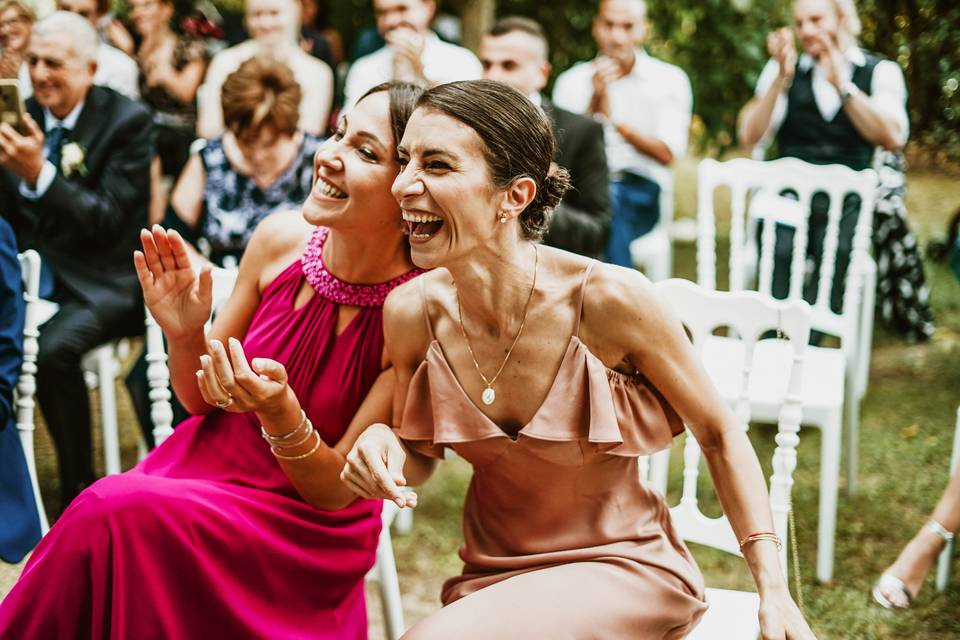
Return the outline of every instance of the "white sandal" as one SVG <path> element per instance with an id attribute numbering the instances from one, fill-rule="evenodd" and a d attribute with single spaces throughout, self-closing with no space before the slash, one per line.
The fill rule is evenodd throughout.
<path id="1" fill-rule="evenodd" d="M 912 606 L 914 597 L 901 579 L 889 572 L 884 572 L 872 587 L 872 597 L 879 605 L 887 609 L 906 609 Z M 937 520 L 931 518 L 925 526 L 930 532 L 935 534 L 947 544 L 954 539 L 954 534 L 941 525 Z"/>

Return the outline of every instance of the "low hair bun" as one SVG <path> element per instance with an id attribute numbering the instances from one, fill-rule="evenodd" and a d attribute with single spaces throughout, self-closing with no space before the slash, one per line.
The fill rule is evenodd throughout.
<path id="1" fill-rule="evenodd" d="M 533 202 L 521 213 L 519 220 L 525 238 L 531 240 L 540 240 L 548 229 L 551 215 L 571 186 L 570 176 L 565 168 L 554 165 L 540 186 Z"/>

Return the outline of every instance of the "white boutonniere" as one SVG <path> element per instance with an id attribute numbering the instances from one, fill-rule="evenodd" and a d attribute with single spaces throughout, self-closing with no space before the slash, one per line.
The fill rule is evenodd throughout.
<path id="1" fill-rule="evenodd" d="M 87 169 L 84 163 L 85 155 L 85 150 L 81 145 L 75 142 L 71 142 L 63 147 L 61 153 L 61 170 L 64 177 L 70 177 L 75 174 L 82 176 L 86 175 Z"/>

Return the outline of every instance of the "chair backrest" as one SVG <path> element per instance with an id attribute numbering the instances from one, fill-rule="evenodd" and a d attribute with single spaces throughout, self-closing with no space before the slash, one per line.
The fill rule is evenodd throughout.
<path id="1" fill-rule="evenodd" d="M 752 207 L 761 217 L 795 227 L 790 270 L 789 299 L 802 299 L 805 279 L 808 238 L 807 224 L 814 194 L 823 193 L 829 200 L 827 226 L 822 249 L 816 299 L 812 303 L 812 325 L 817 330 L 844 338 L 853 338 L 856 334 L 861 295 L 860 278 L 870 259 L 873 215 L 877 177 L 872 169 L 857 171 L 841 165 L 813 165 L 794 158 L 784 158 L 766 162 L 741 158 L 723 162 L 705 158 L 698 166 L 697 218 L 698 224 L 697 261 L 698 283 L 714 290 L 717 285 L 716 237 L 717 217 L 714 205 L 715 191 L 723 185 L 730 188 L 729 282 L 731 292 L 748 288 L 749 276 L 757 267 L 756 241 L 747 213 L 755 197 L 765 197 L 768 205 L 776 195 L 789 190 L 797 195 L 798 217 L 790 207 Z M 849 269 L 846 275 L 843 303 L 839 313 L 832 310 L 830 305 L 840 234 L 840 224 L 844 200 L 849 193 L 859 195 L 860 207 L 853 235 Z M 765 224 L 759 251 L 760 290 L 770 292 L 774 262 L 775 224 Z"/>
<path id="2" fill-rule="evenodd" d="M 783 540 L 787 541 L 787 528 L 801 417 L 801 379 L 802 365 L 810 333 L 810 307 L 802 300 L 777 301 L 756 292 L 719 292 L 706 289 L 686 280 L 672 279 L 654 284 L 659 297 L 681 320 L 691 337 L 695 352 L 702 358 L 704 344 L 717 328 L 728 328 L 744 346 L 740 370 L 742 390 L 735 407 L 735 414 L 744 431 L 748 429 L 750 418 L 749 392 L 755 345 L 764 334 L 776 329 L 792 350 L 787 392 L 779 412 L 778 427 L 769 491 L 775 530 Z M 737 539 L 726 516 L 709 517 L 699 507 L 697 493 L 700 473 L 701 451 L 695 438 L 688 430 L 683 450 L 684 469 L 681 501 L 670 509 L 674 524 L 683 539 L 741 556 Z M 781 561 L 786 572 L 786 543 L 781 551 Z"/>
<path id="3" fill-rule="evenodd" d="M 164 339 L 161 330 L 147 308 L 145 321 L 146 331 L 146 359 L 148 363 L 147 375 L 151 405 L 150 413 L 153 424 L 154 441 L 157 446 L 172 433 L 173 413 L 171 403 L 170 373 L 167 363 L 167 356 Z M 212 271 L 212 317 L 231 295 L 239 272 L 234 269 L 224 269 L 215 267 Z"/>
<path id="4" fill-rule="evenodd" d="M 16 390 L 16 425 L 26 460 L 43 533 L 50 529 L 43 506 L 38 484 L 34 451 L 36 375 L 37 367 L 39 328 L 42 314 L 39 306 L 41 302 L 39 295 L 41 260 L 38 253 L 31 249 L 18 255 L 24 289 L 25 312 L 23 332 L 23 360 Z"/>

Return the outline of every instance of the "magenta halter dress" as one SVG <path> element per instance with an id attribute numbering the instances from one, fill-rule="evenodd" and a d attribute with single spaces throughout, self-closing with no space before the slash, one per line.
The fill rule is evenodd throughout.
<path id="1" fill-rule="evenodd" d="M 0 638 L 69 639 L 79 638 L 240 640 L 245 639 L 366 639 L 366 621 L 363 578 L 374 562 L 380 527 L 381 502 L 359 499 L 340 511 L 320 511 L 303 502 L 262 440 L 255 415 L 218 411 L 190 418 L 139 465 L 127 473 L 104 478 L 81 493 L 37 547 L 18 583 L 0 605 Z M 326 444 L 338 442 L 381 369 L 383 300 L 392 288 L 416 276 L 416 270 L 380 285 L 355 285 L 335 279 L 323 266 L 321 251 L 328 230 L 317 228 L 302 259 L 286 268 L 266 289 L 242 344 L 248 357 L 272 357 L 286 366 L 290 384 Z M 337 311 L 340 304 L 360 307 L 360 311 L 338 337 L 336 330 Z M 305 278 L 317 292 L 302 308 L 292 306 Z"/>

